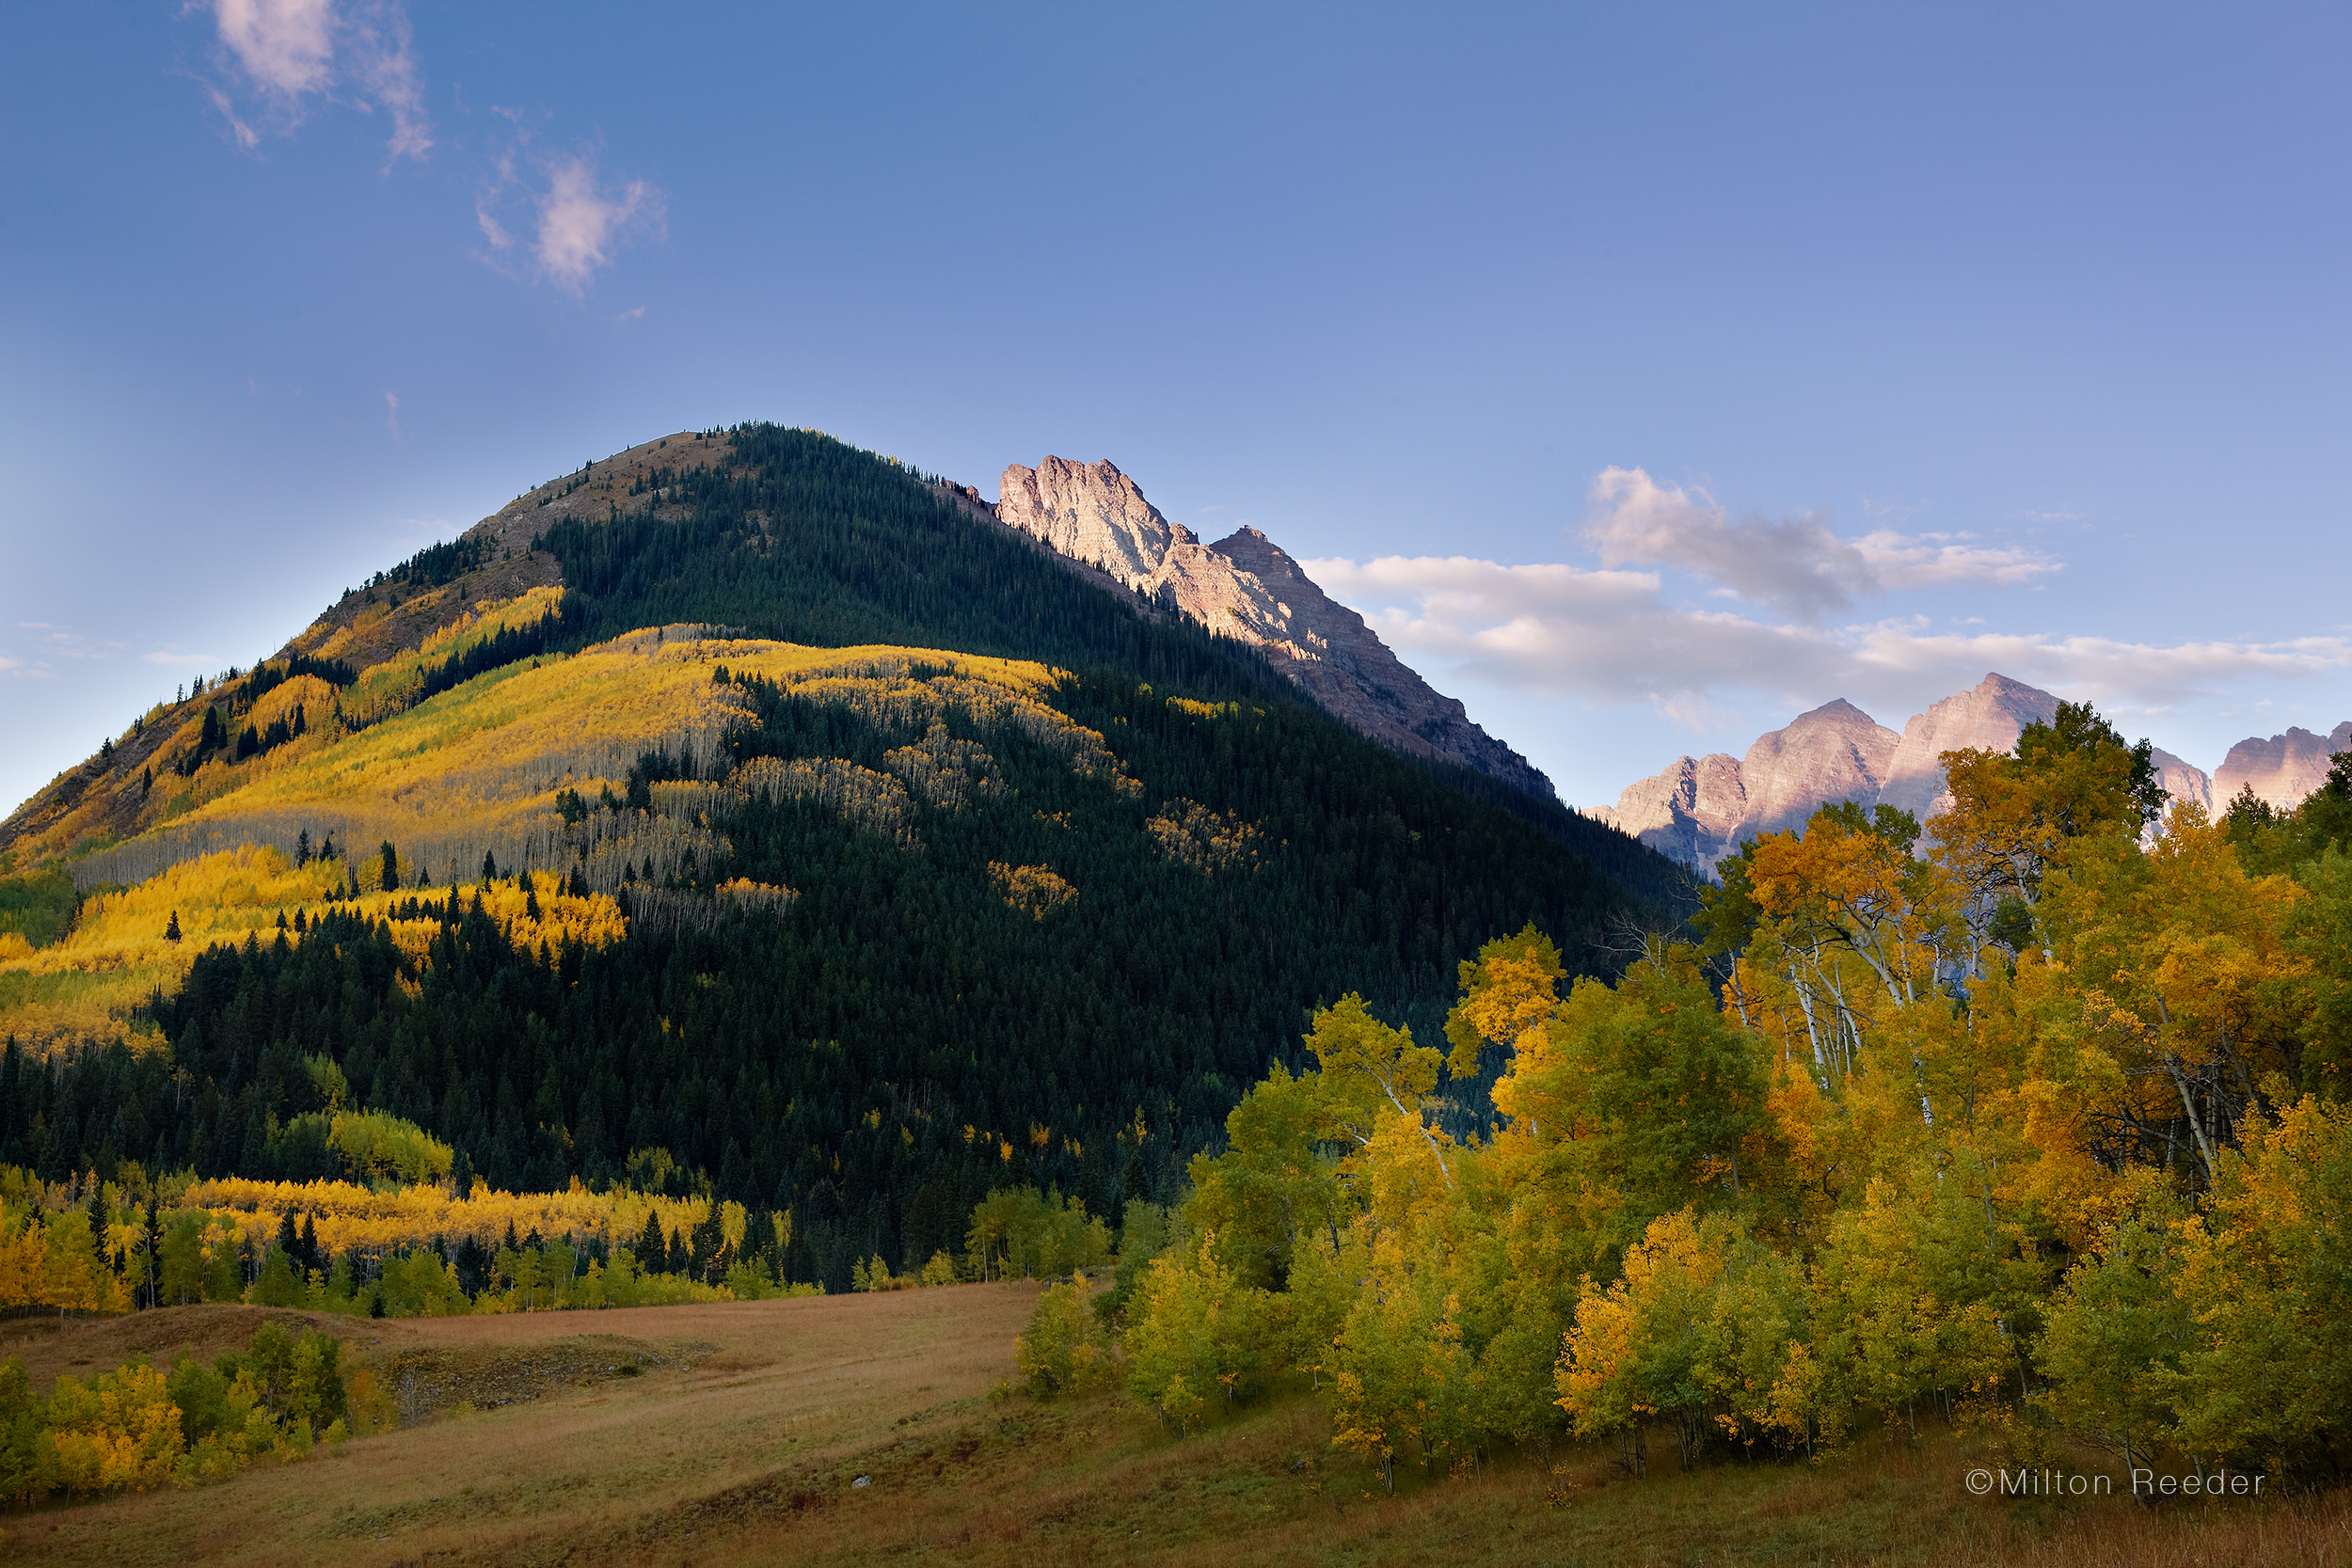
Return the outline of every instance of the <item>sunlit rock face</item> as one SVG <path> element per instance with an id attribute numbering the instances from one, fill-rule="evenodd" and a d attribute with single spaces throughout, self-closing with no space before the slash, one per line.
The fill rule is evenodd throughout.
<path id="1" fill-rule="evenodd" d="M 1970 690 L 1937 702 L 1897 733 L 1840 698 L 1761 736 L 1736 761 L 1726 754 L 1679 758 L 1663 771 L 1627 787 L 1615 806 L 1589 813 L 1696 869 L 1711 872 L 1718 861 L 1758 834 L 1800 828 L 1821 804 L 1849 800 L 1867 808 L 1888 803 L 1911 812 L 1922 821 L 1948 802 L 1939 753 L 1970 746 L 2008 752 L 2028 723 L 2055 716 L 2057 697 L 1994 673 Z"/>
<path id="2" fill-rule="evenodd" d="M 1851 800 L 1868 806 L 1880 800 L 1888 770 L 1902 737 L 1840 698 L 1799 717 L 1788 726 L 1759 737 L 1741 760 L 1740 772 L 1749 808 L 1737 836 L 1743 838 L 1801 826 L 1822 802 Z"/>
<path id="3" fill-rule="evenodd" d="M 1216 544 L 1204 544 L 1187 527 L 1168 521 L 1128 477 L 1106 461 L 1087 466 L 1050 456 L 1034 468 L 1016 464 L 1003 472 L 996 517 L 1081 566 L 1094 568 L 1163 611 L 1173 610 L 1217 633 L 1263 649 L 1277 667 L 1322 706 L 1360 733 L 1403 752 L 1460 763 L 1542 798 L 1556 798 L 1549 781 L 1518 754 L 1470 721 L 1461 703 L 1437 692 L 1399 660 L 1357 612 L 1329 599 L 1295 561 L 1258 530 L 1246 527 Z"/>
<path id="4" fill-rule="evenodd" d="M 1614 806 L 1590 809 L 1588 815 L 1635 837 L 1668 857 L 1697 869 L 1709 870 L 1731 847 L 1749 806 L 1740 760 L 1726 753 L 1711 753 L 1702 757 L 1683 756 L 1657 774 L 1625 788 Z"/>
<path id="5" fill-rule="evenodd" d="M 1922 823 L 1950 803 L 1939 754 L 1962 748 L 2010 752 L 2027 724 L 2054 720 L 2059 700 L 2054 695 L 1996 673 L 1989 673 L 1973 689 L 1941 700 L 1907 721 L 1889 766 L 1879 801 L 1912 813 Z"/>
<path id="6" fill-rule="evenodd" d="M 2335 754 L 2352 748 L 2352 721 L 2345 721 L 2324 736 L 2297 726 L 2267 738 L 2249 737 L 2233 746 L 2211 781 L 2211 798 L 2216 809 L 2224 809 L 2242 790 L 2250 787 L 2257 798 L 2279 809 L 2293 809 L 2325 782 Z"/>

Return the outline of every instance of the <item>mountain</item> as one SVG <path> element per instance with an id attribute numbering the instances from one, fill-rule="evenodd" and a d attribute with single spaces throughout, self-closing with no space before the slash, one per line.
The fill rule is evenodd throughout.
<path id="1" fill-rule="evenodd" d="M 1968 747 L 2008 752 L 2028 723 L 2051 720 L 2059 699 L 1999 673 L 1988 673 L 1974 689 L 1936 702 L 1896 735 L 1841 699 L 1802 716 L 1788 726 L 1760 737 L 1740 760 L 1724 753 L 1679 758 L 1663 770 L 1626 787 L 1614 807 L 1591 809 L 1585 814 L 1627 832 L 1681 863 L 1706 871 L 1749 838 L 1799 826 L 1821 804 L 1841 800 L 1897 806 L 1924 822 L 1949 804 L 1938 755 Z M 2240 741 L 2212 776 L 2165 750 L 2151 748 L 2159 781 L 2173 801 L 2193 801 L 2209 812 L 2219 811 L 2245 786 L 2280 809 L 2291 809 L 2325 782 L 2333 754 L 2352 748 L 2352 721 L 2324 737 L 2297 727 L 2269 738 Z"/>
<path id="2" fill-rule="evenodd" d="M 1212 546 L 1164 516 L 1110 461 L 1085 466 L 1049 455 L 1035 468 L 1014 464 L 1003 472 L 996 515 L 1002 523 L 1216 632 L 1263 651 L 1275 668 L 1351 728 L 1406 754 L 1449 760 L 1505 782 L 1543 800 L 1557 800 L 1551 782 L 1521 756 L 1470 721 L 1461 702 L 1438 693 L 1398 659 L 1356 612 L 1331 601 L 1292 559 L 1256 528 L 1245 527 Z"/>
<path id="3" fill-rule="evenodd" d="M 2201 769 L 2162 748 L 2151 747 L 2151 758 L 2156 768 L 2158 783 L 2172 802 L 2194 802 L 2210 815 L 2217 809 L 2213 780 Z M 2228 801 L 2224 799 L 2217 803 L 2225 810 Z"/>
<path id="4" fill-rule="evenodd" d="M 1997 673 L 1988 673 L 1974 689 L 1939 701 L 1906 722 L 1900 740 L 1887 765 L 1886 779 L 1875 801 L 1907 811 L 1922 823 L 1948 804 L 1939 755 L 1944 752 L 1970 748 L 2005 752 L 2012 748 L 2027 724 L 2055 718 L 2058 698 Z"/>
<path id="5" fill-rule="evenodd" d="M 2058 698 L 1996 673 L 1989 673 L 1974 689 L 1938 702 L 1908 721 L 1899 736 L 1840 698 L 1759 737 L 1740 760 L 1724 753 L 1678 759 L 1665 770 L 1627 787 L 1614 806 L 1588 813 L 1683 863 L 1706 871 L 1749 838 L 1798 827 L 1822 803 L 1839 800 L 1899 806 L 1924 820 L 1946 802 L 1939 752 L 1965 747 L 2008 751 L 2027 723 L 2055 715 Z"/>
<path id="6" fill-rule="evenodd" d="M 2223 808 L 2244 789 L 2250 788 L 2257 797 L 2278 809 L 2292 809 L 2325 782 L 2334 754 L 2352 749 L 2352 721 L 2338 724 L 2326 737 L 2296 726 L 2267 738 L 2250 737 L 2235 743 L 2213 776 L 2211 790 L 2214 805 Z"/>
<path id="7" fill-rule="evenodd" d="M 1807 818 L 1823 800 L 1875 798 L 1883 788 L 1902 739 L 1841 698 L 1800 717 L 1784 729 L 1767 734 L 1751 746 L 1739 767 L 1749 807 L 1734 837 L 1794 828 Z"/>
<path id="8" fill-rule="evenodd" d="M 1465 958 L 1532 921 L 1558 940 L 1574 972 L 1613 973 L 1618 930 L 1678 920 L 1681 880 L 1667 862 L 1622 835 L 1444 756 L 1382 746 L 1310 701 L 1275 649 L 1217 632 L 1156 600 L 997 520 L 967 489 L 807 431 L 753 426 L 658 438 L 552 482 L 346 594 L 270 659 L 151 709 L 0 825 L 0 919 L 37 904 L 56 916 L 0 929 L 0 1159 L 56 1178 L 135 1159 L 150 1170 L 298 1180 L 325 1173 L 312 1114 L 337 1102 L 413 1121 L 505 1189 L 643 1180 L 792 1212 L 795 1275 L 845 1286 L 851 1259 L 880 1253 L 897 1268 L 959 1243 L 972 1203 L 999 1184 L 1055 1186 L 1105 1213 L 1129 1196 L 1169 1196 L 1246 1085 L 1296 1053 L 1310 1009 L 1347 993 L 1436 1038 Z M 1200 564 L 1198 581 L 1285 583 L 1273 556 Z"/>
<path id="9" fill-rule="evenodd" d="M 1870 803 L 1877 801 L 1904 739 L 1841 698 L 1801 716 L 1788 725 L 1759 737 L 1740 759 L 1719 752 L 1698 759 L 1684 756 L 1663 772 L 1627 787 L 1613 808 L 1599 808 L 1591 814 L 1685 864 L 1707 870 L 1746 838 L 1800 825 L 1822 800 L 1850 799 Z"/>

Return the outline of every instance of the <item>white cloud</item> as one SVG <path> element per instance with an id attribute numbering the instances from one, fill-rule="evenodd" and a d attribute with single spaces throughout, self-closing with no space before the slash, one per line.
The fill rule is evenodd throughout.
<path id="1" fill-rule="evenodd" d="M 660 190 L 642 179 L 605 183 L 592 155 L 584 152 L 552 159 L 526 159 L 530 135 L 525 132 L 493 161 L 493 176 L 476 196 L 476 221 L 490 248 L 479 259 L 512 277 L 526 269 L 577 297 L 582 296 L 596 273 L 612 263 L 615 248 L 641 233 L 661 234 L 666 198 Z M 533 210 L 529 268 L 516 269 L 504 259 L 518 246 L 516 230 L 503 208 L 523 198 L 527 185 L 540 185 L 528 198 Z"/>
<path id="2" fill-rule="evenodd" d="M 1300 563 L 1330 594 L 1354 608 L 1405 657 L 1432 656 L 1460 676 L 1532 695 L 1609 702 L 1635 698 L 1681 721 L 1700 723 L 1729 692 L 1756 693 L 1808 707 L 1840 695 L 1899 719 L 1915 705 L 1971 686 L 1990 670 L 2096 704 L 2155 707 L 2215 694 L 2247 682 L 2292 680 L 2352 667 L 2352 637 L 2324 636 L 2255 643 L 2207 641 L 2166 645 L 2042 633 L 1937 633 L 1922 618 L 1839 626 L 1775 625 L 1729 611 L 1690 609 L 1668 602 L 1655 574 L 1549 564 L 1509 565 L 1470 558 L 1386 558 L 1361 563 L 1340 558 Z"/>
<path id="3" fill-rule="evenodd" d="M 576 156 L 552 169 L 548 189 L 539 199 L 539 223 L 535 253 L 542 269 L 558 286 L 576 295 L 581 293 L 596 270 L 610 263 L 609 246 L 639 221 L 659 221 L 659 197 L 644 181 L 628 181 L 609 193 L 599 188 L 595 167 L 585 156 Z"/>
<path id="4" fill-rule="evenodd" d="M 215 0 L 214 12 L 220 40 L 257 86 L 291 99 L 324 89 L 331 79 L 334 22 L 333 0 Z"/>
<path id="5" fill-rule="evenodd" d="M 402 430 L 399 420 L 399 400 L 396 394 L 388 390 L 384 395 L 387 409 L 386 427 L 397 441 L 402 436 Z"/>
<path id="6" fill-rule="evenodd" d="M 216 656 L 207 654 L 181 652 L 176 649 L 161 649 L 151 651 L 141 656 L 144 662 L 166 667 L 189 667 L 200 670 L 222 667 L 223 661 Z"/>
<path id="7" fill-rule="evenodd" d="M 1910 535 L 1882 529 L 1849 541 L 1834 532 L 1820 514 L 1734 519 L 1704 488 L 1661 484 L 1641 469 L 1611 467 L 1597 476 L 1588 493 L 1585 536 L 1606 567 L 1632 563 L 1680 568 L 1720 584 L 1738 596 L 1809 622 L 1852 608 L 1858 596 L 1896 590 L 1966 584 L 2019 585 L 2059 569 L 2059 562 L 2026 549 L 1982 546 L 1955 535 Z"/>
<path id="8" fill-rule="evenodd" d="M 208 83 L 208 95 L 241 148 L 253 150 L 265 134 L 288 134 L 302 122 L 313 102 L 340 103 L 367 113 L 384 110 L 391 121 L 388 158 L 421 158 L 433 146 L 413 50 L 409 22 L 396 0 L 211 0 L 226 83 Z"/>

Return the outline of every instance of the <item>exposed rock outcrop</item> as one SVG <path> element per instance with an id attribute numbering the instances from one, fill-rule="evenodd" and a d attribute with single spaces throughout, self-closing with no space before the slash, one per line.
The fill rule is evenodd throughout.
<path id="1" fill-rule="evenodd" d="M 1907 722 L 1899 737 L 1840 699 L 1759 738 L 1738 763 L 1725 754 L 1679 758 L 1663 771 L 1628 786 L 1614 806 L 1587 812 L 1683 863 L 1707 872 L 1748 838 L 1800 826 L 1820 804 L 1842 800 L 1896 806 L 1925 821 L 1950 804 L 1938 755 L 1963 747 L 2010 752 L 2028 723 L 2053 720 L 2059 701 L 2056 696 L 1997 673 L 1988 673 L 1977 687 L 1934 704 Z M 2352 721 L 2323 736 L 2296 727 L 2273 737 L 2241 740 L 2212 777 L 2170 752 L 2151 748 L 2159 784 L 2174 802 L 2195 801 L 2210 813 L 2223 811 L 2240 789 L 2249 786 L 2276 808 L 2291 809 L 2326 781 L 2334 754 L 2352 749 Z"/>
<path id="2" fill-rule="evenodd" d="M 1840 698 L 1799 717 L 1788 726 L 1759 737 L 1740 761 L 1740 772 L 1748 801 L 1748 811 L 1735 832 L 1735 839 L 1800 826 L 1824 801 L 1852 800 L 1867 804 L 1877 801 L 1901 737 Z"/>
<path id="3" fill-rule="evenodd" d="M 1849 800 L 1867 808 L 1892 803 L 1924 820 L 1947 802 L 1939 753 L 1965 747 L 2010 751 L 2028 722 L 2055 716 L 2057 697 L 1991 673 L 1974 689 L 1943 700 L 1909 721 L 1899 736 L 1840 698 L 1759 737 L 1738 762 L 1721 753 L 1699 759 L 1685 757 L 1623 791 L 1615 806 L 1589 812 L 1673 858 L 1706 872 L 1747 839 L 1800 827 L 1821 804 Z"/>
<path id="4" fill-rule="evenodd" d="M 1888 764 L 1901 738 L 1841 698 L 1759 737 L 1740 760 L 1724 753 L 1679 758 L 1668 769 L 1626 788 L 1614 806 L 1589 813 L 1686 864 L 1708 869 L 1747 838 L 1801 825 L 1823 801 L 1853 800 L 1867 806 L 1878 800 Z"/>
<path id="5" fill-rule="evenodd" d="M 1329 599 L 1292 559 L 1256 529 L 1246 527 L 1212 546 L 1157 512 L 1131 479 L 1107 461 L 1087 466 L 1050 456 L 1034 468 L 1015 464 L 1004 472 L 996 518 L 1084 567 L 1100 572 L 1162 609 L 1178 611 L 1209 629 L 1259 648 L 1314 701 L 1359 733 L 1406 753 L 1455 761 L 1544 799 L 1557 798 L 1550 782 L 1522 757 L 1470 721 L 1461 702 L 1437 692 L 1394 656 L 1356 612 Z"/>
<path id="6" fill-rule="evenodd" d="M 2168 792 L 2170 803 L 2195 802 L 2211 814 L 2216 806 L 2212 781 L 2204 771 L 2163 749 L 2152 747 L 2152 760 L 2156 768 L 2159 785 Z"/>
<path id="7" fill-rule="evenodd" d="M 1749 804 L 1739 760 L 1726 753 L 1711 753 L 1702 757 L 1683 756 L 1661 772 L 1625 788 L 1614 807 L 1590 808 L 1586 814 L 1636 838 L 1669 858 L 1697 868 L 1710 868 L 1732 847 Z"/>
<path id="8" fill-rule="evenodd" d="M 2250 786 L 2257 797 L 2278 809 L 2292 809 L 2325 782 L 2335 753 L 2352 749 L 2352 721 L 2338 724 L 2326 737 L 2296 726 L 2267 738 L 2250 737 L 2235 744 L 2211 780 L 2212 805 L 2223 811 L 2241 790 Z"/>
<path id="9" fill-rule="evenodd" d="M 1969 748 L 2009 752 L 2028 723 L 2053 720 L 2060 699 L 1998 673 L 1988 673 L 1973 689 L 1939 701 L 1907 721 L 1877 800 L 1911 813 L 1922 823 L 1949 803 L 1939 756 L 1943 752 Z"/>

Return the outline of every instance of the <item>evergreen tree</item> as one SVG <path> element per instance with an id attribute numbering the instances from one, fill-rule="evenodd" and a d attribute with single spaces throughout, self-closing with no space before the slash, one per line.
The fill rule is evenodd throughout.
<path id="1" fill-rule="evenodd" d="M 667 1272 L 667 1249 L 657 1213 L 649 1211 L 635 1247 L 640 1266 L 648 1272 Z"/>

